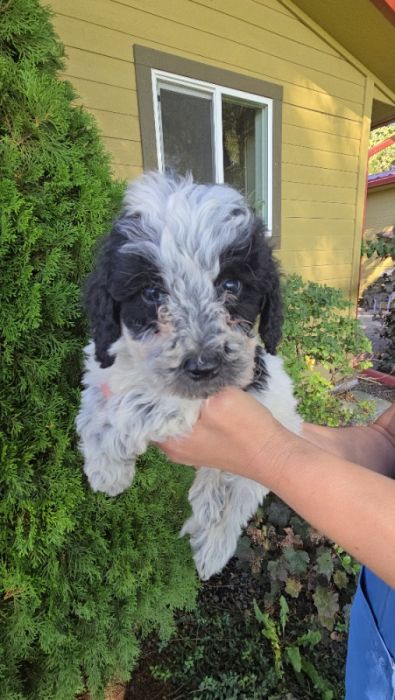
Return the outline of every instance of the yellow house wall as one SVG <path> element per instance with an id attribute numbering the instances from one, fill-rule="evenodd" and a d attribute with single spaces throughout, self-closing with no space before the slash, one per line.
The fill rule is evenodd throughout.
<path id="1" fill-rule="evenodd" d="M 112 155 L 115 174 L 130 180 L 142 171 L 142 161 L 133 55 L 134 43 L 282 85 L 284 90 L 282 160 L 282 236 L 279 257 L 285 272 L 298 272 L 305 278 L 339 287 L 354 300 L 357 295 L 364 188 L 365 163 L 373 92 L 373 81 L 343 56 L 336 46 L 314 31 L 293 12 L 289 2 L 285 4 L 278 0 L 113 0 L 51 0 L 55 27 L 66 48 L 67 60 L 65 75 L 74 85 L 83 104 L 94 114 L 102 131 L 105 144 Z"/>
<path id="2" fill-rule="evenodd" d="M 391 227 L 395 226 L 395 184 L 384 188 L 377 188 L 369 190 L 367 200 L 365 226 L 365 235 L 370 236 Z"/>
<path id="3" fill-rule="evenodd" d="M 375 234 L 391 227 L 395 226 L 395 184 L 383 189 L 379 188 L 370 190 L 367 197 L 365 227 L 364 238 L 367 240 L 374 238 Z M 391 259 L 380 262 L 375 257 L 369 259 L 363 258 L 361 268 L 361 294 L 368 285 L 372 283 L 386 270 L 393 267 L 394 263 Z"/>

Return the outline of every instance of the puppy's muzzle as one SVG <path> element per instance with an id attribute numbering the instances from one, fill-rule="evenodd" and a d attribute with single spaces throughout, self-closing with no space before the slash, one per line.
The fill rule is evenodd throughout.
<path id="1" fill-rule="evenodd" d="M 182 368 L 189 378 L 196 382 L 199 381 L 215 378 L 219 373 L 221 365 L 221 357 L 217 354 L 202 354 L 188 357 L 183 363 Z"/>

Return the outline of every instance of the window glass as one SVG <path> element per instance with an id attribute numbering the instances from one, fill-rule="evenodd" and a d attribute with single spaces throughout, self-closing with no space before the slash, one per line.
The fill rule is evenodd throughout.
<path id="1" fill-rule="evenodd" d="M 264 193 L 266 192 L 267 174 L 266 141 L 267 137 L 264 131 L 264 111 L 261 106 L 251 105 L 223 96 L 222 101 L 223 164 L 224 168 L 224 181 L 244 193 L 251 205 L 261 212 L 266 210 L 266 203 Z"/>
<path id="2" fill-rule="evenodd" d="M 195 181 L 208 183 L 215 180 L 214 162 L 212 100 L 210 95 L 186 93 L 180 90 L 174 90 L 161 85 L 159 93 L 164 163 L 164 169 L 174 171 L 182 175 L 191 170 Z"/>
<path id="3" fill-rule="evenodd" d="M 243 193 L 252 207 L 262 216 L 269 229 L 272 224 L 272 173 L 271 150 L 268 146 L 272 121 L 271 113 L 272 103 L 270 99 L 218 85 L 184 77 L 155 71 L 153 85 L 156 101 L 156 126 L 159 168 L 165 171 L 175 172 L 181 175 L 191 171 L 196 182 L 226 182 Z"/>

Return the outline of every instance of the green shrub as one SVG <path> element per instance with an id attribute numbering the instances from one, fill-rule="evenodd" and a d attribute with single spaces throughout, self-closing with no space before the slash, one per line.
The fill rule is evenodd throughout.
<path id="1" fill-rule="evenodd" d="M 285 316 L 282 342 L 278 352 L 284 357 L 286 367 L 295 382 L 295 392 L 299 402 L 299 409 L 304 418 L 311 422 L 333 426 L 347 423 L 365 412 L 365 405 L 360 406 L 355 402 L 346 403 L 333 393 L 334 386 L 343 378 L 352 376 L 370 364 L 366 359 L 366 355 L 371 349 L 370 342 L 367 338 L 359 321 L 348 317 L 345 313 L 350 305 L 339 290 L 312 282 L 304 282 L 299 275 L 290 275 L 285 281 L 283 288 L 284 308 Z"/>
<path id="2" fill-rule="evenodd" d="M 116 500 L 91 492 L 86 485 L 75 443 L 74 420 L 78 405 L 82 347 L 86 339 L 85 323 L 80 316 L 80 283 L 90 267 L 95 241 L 104 233 L 119 202 L 122 186 L 112 183 L 108 158 L 104 153 L 94 121 L 83 109 L 72 106 L 75 95 L 70 85 L 57 78 L 62 50 L 53 33 L 47 13 L 36 0 L 9 0 L 0 6 L 0 208 L 1 212 L 0 255 L 1 296 L 0 317 L 1 364 L 0 369 L 1 430 L 0 441 L 0 700 L 70 700 L 87 688 L 98 699 L 110 678 L 128 678 L 138 653 L 138 638 L 155 627 L 165 635 L 172 629 L 174 608 L 193 605 L 196 584 L 188 543 L 177 537 L 186 509 L 185 494 L 191 477 L 187 470 L 177 470 L 152 450 L 141 460 L 135 486 Z"/>
<path id="3" fill-rule="evenodd" d="M 374 239 L 364 242 L 362 248 L 362 254 L 369 258 L 376 256 L 381 259 L 385 259 L 390 257 L 395 261 L 395 241 L 393 237 L 377 234 Z"/>

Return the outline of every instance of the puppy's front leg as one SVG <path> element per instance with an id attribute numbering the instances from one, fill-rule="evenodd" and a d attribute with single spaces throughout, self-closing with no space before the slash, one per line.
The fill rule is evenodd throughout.
<path id="1" fill-rule="evenodd" d="M 109 496 L 117 496 L 130 486 L 134 478 L 136 455 L 131 455 L 123 459 L 120 455 L 120 448 L 122 443 L 119 443 L 120 437 L 114 430 L 111 436 L 105 436 L 98 434 L 90 435 L 88 439 L 82 442 L 82 449 L 85 458 L 84 465 L 84 471 L 88 478 L 89 484 L 93 491 L 101 491 Z M 111 443 L 110 450 L 108 444 L 109 440 Z"/>
<path id="2" fill-rule="evenodd" d="M 193 513 L 184 525 L 181 531 L 181 535 L 190 534 L 190 539 L 196 565 L 200 578 L 206 580 L 223 568 L 235 552 L 238 539 L 242 530 L 254 513 L 268 491 L 265 487 L 248 479 L 214 469 L 202 468 L 198 472 L 189 493 L 189 500 L 191 504 Z"/>
<path id="3" fill-rule="evenodd" d="M 134 478 L 137 450 L 133 443 L 132 431 L 121 433 L 117 426 L 117 418 L 115 409 L 110 410 L 105 399 L 97 388 L 88 388 L 82 394 L 81 408 L 76 422 L 77 426 L 77 431 L 80 437 L 80 448 L 84 458 L 84 471 L 93 490 L 103 492 L 110 496 L 116 496 L 130 486 Z"/>

